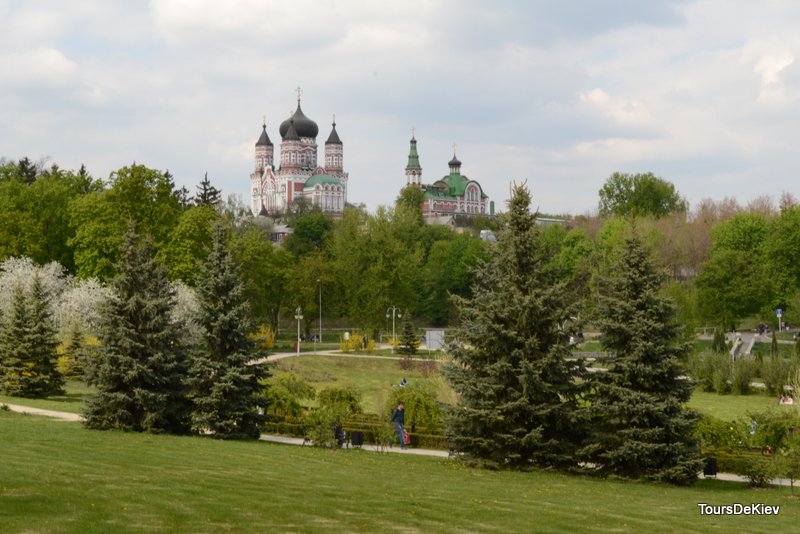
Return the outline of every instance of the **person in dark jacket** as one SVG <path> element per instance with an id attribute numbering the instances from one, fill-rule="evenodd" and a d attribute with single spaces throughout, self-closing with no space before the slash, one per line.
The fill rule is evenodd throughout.
<path id="1" fill-rule="evenodd" d="M 394 423 L 396 430 L 401 450 L 406 448 L 403 437 L 404 421 L 404 404 L 401 400 L 395 409 L 393 409 L 391 417 L 390 422 Z"/>

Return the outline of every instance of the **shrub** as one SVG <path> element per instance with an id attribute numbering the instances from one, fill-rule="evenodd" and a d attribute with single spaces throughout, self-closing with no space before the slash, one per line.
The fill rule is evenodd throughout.
<path id="1" fill-rule="evenodd" d="M 756 487 L 761 487 L 768 486 L 771 479 L 776 476 L 776 467 L 775 463 L 771 457 L 756 455 L 751 455 L 742 458 L 741 463 L 741 467 L 737 473 L 747 478 L 751 486 Z"/>
<path id="2" fill-rule="evenodd" d="M 319 405 L 319 410 L 329 412 L 336 417 L 343 418 L 354 414 L 358 414 L 362 412 L 361 403 L 361 394 L 357 390 L 338 387 L 328 387 L 321 390 L 317 393 L 317 398 Z"/>
<path id="3" fill-rule="evenodd" d="M 713 370 L 712 379 L 714 391 L 720 394 L 725 394 L 730 393 L 731 389 L 732 367 L 731 363 L 727 361 L 727 356 L 723 355 L 714 358 L 713 363 Z"/>
<path id="4" fill-rule="evenodd" d="M 427 432 L 435 434 L 442 434 L 441 422 L 442 414 L 434 390 L 426 385 L 414 383 L 402 388 L 393 388 L 387 400 L 385 411 L 387 421 L 392 409 L 402 400 L 405 404 L 405 425 L 411 433 L 420 432 Z"/>
<path id="5" fill-rule="evenodd" d="M 368 339 L 366 335 L 361 333 L 354 333 L 346 339 L 343 335 L 340 338 L 340 351 L 348 353 L 364 351 L 371 353 L 376 349 L 376 344 L 374 340 Z"/>
<path id="6" fill-rule="evenodd" d="M 778 395 L 783 393 L 784 385 L 788 384 L 790 380 L 790 375 L 792 371 L 792 365 L 787 361 L 781 358 L 769 358 L 764 361 L 761 370 L 761 375 L 767 389 L 771 395 Z"/>
<path id="7" fill-rule="evenodd" d="M 314 388 L 304 381 L 293 375 L 282 375 L 266 380 L 269 387 L 264 389 L 264 394 L 268 400 L 268 414 L 284 420 L 288 418 L 296 418 L 302 416 L 303 412 L 301 401 L 314 399 L 316 395 Z"/>
<path id="8" fill-rule="evenodd" d="M 688 364 L 690 374 L 694 381 L 700 386 L 703 391 L 710 392 L 715 391 L 714 376 L 715 367 L 714 362 L 716 355 L 705 353 L 695 353 L 690 356 Z"/>
<path id="9" fill-rule="evenodd" d="M 257 343 L 257 348 L 264 350 L 268 350 L 272 348 L 275 343 L 276 337 L 276 332 L 270 325 L 260 325 L 259 328 L 248 336 Z"/>
<path id="10" fill-rule="evenodd" d="M 716 354 L 721 354 L 726 352 L 726 346 L 725 337 L 722 329 L 715 329 L 713 338 L 712 343 L 712 349 Z"/>
<path id="11" fill-rule="evenodd" d="M 734 393 L 741 395 L 746 395 L 750 393 L 751 389 L 751 382 L 756 375 L 759 367 L 755 361 L 744 359 L 740 359 L 735 362 L 732 367 L 732 389 Z"/>

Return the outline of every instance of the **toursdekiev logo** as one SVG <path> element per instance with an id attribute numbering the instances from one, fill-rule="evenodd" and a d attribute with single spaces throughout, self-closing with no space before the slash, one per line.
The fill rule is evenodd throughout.
<path id="1" fill-rule="evenodd" d="M 698 503 L 701 515 L 776 515 L 780 513 L 781 505 L 767 505 L 763 503 L 756 503 L 748 504 L 736 503 L 724 505 L 714 505 L 706 503 Z"/>

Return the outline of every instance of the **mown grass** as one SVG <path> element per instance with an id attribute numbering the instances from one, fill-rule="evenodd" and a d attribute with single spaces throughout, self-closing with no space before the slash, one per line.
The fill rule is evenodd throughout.
<path id="1" fill-rule="evenodd" d="M 711 392 L 703 392 L 697 388 L 688 402 L 688 406 L 699 411 L 705 415 L 709 415 L 720 419 L 731 420 L 746 416 L 750 413 L 761 412 L 769 410 L 799 410 L 800 406 L 784 406 L 780 405 L 777 398 L 766 394 L 734 395 L 722 395 Z"/>
<path id="2" fill-rule="evenodd" d="M 629 532 L 792 532 L 800 515 L 800 503 L 788 498 L 788 488 L 754 491 L 736 483 L 703 480 L 690 489 L 655 484 L 597 480 L 547 472 L 493 472 L 466 468 L 451 460 L 350 450 L 334 451 L 264 443 L 217 441 L 205 438 L 90 431 L 78 425 L 0 411 L 0 434 L 3 444 L 3 466 L 0 487 L 0 533 L 209 532 Z M 699 515 L 698 502 L 718 504 L 757 502 L 782 505 L 779 516 L 712 517 Z"/>
<path id="3" fill-rule="evenodd" d="M 399 360 L 387 358 L 353 358 L 333 356 L 300 356 L 277 361 L 275 372 L 291 373 L 306 381 L 317 390 L 332 386 L 346 388 L 360 392 L 362 396 L 362 406 L 365 411 L 370 412 L 382 413 L 385 408 L 384 404 L 391 390 L 405 378 L 410 382 L 422 382 L 430 384 L 432 388 L 440 392 L 440 397 L 447 399 L 453 394 L 440 374 L 423 372 L 417 365 L 412 369 L 401 369 Z"/>
<path id="4" fill-rule="evenodd" d="M 76 380 L 68 380 L 65 386 L 66 391 L 64 395 L 53 396 L 42 399 L 33 399 L 0 395 L 0 403 L 17 404 L 37 408 L 75 413 L 82 413 L 85 398 L 93 392 L 94 388 L 87 386 L 84 382 Z"/>

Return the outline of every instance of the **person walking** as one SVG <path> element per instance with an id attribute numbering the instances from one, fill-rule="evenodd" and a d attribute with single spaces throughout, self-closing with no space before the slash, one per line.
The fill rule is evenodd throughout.
<path id="1" fill-rule="evenodd" d="M 397 406 L 392 412 L 390 422 L 394 423 L 396 430 L 401 450 L 406 448 L 404 441 L 404 404 L 401 400 Z"/>

